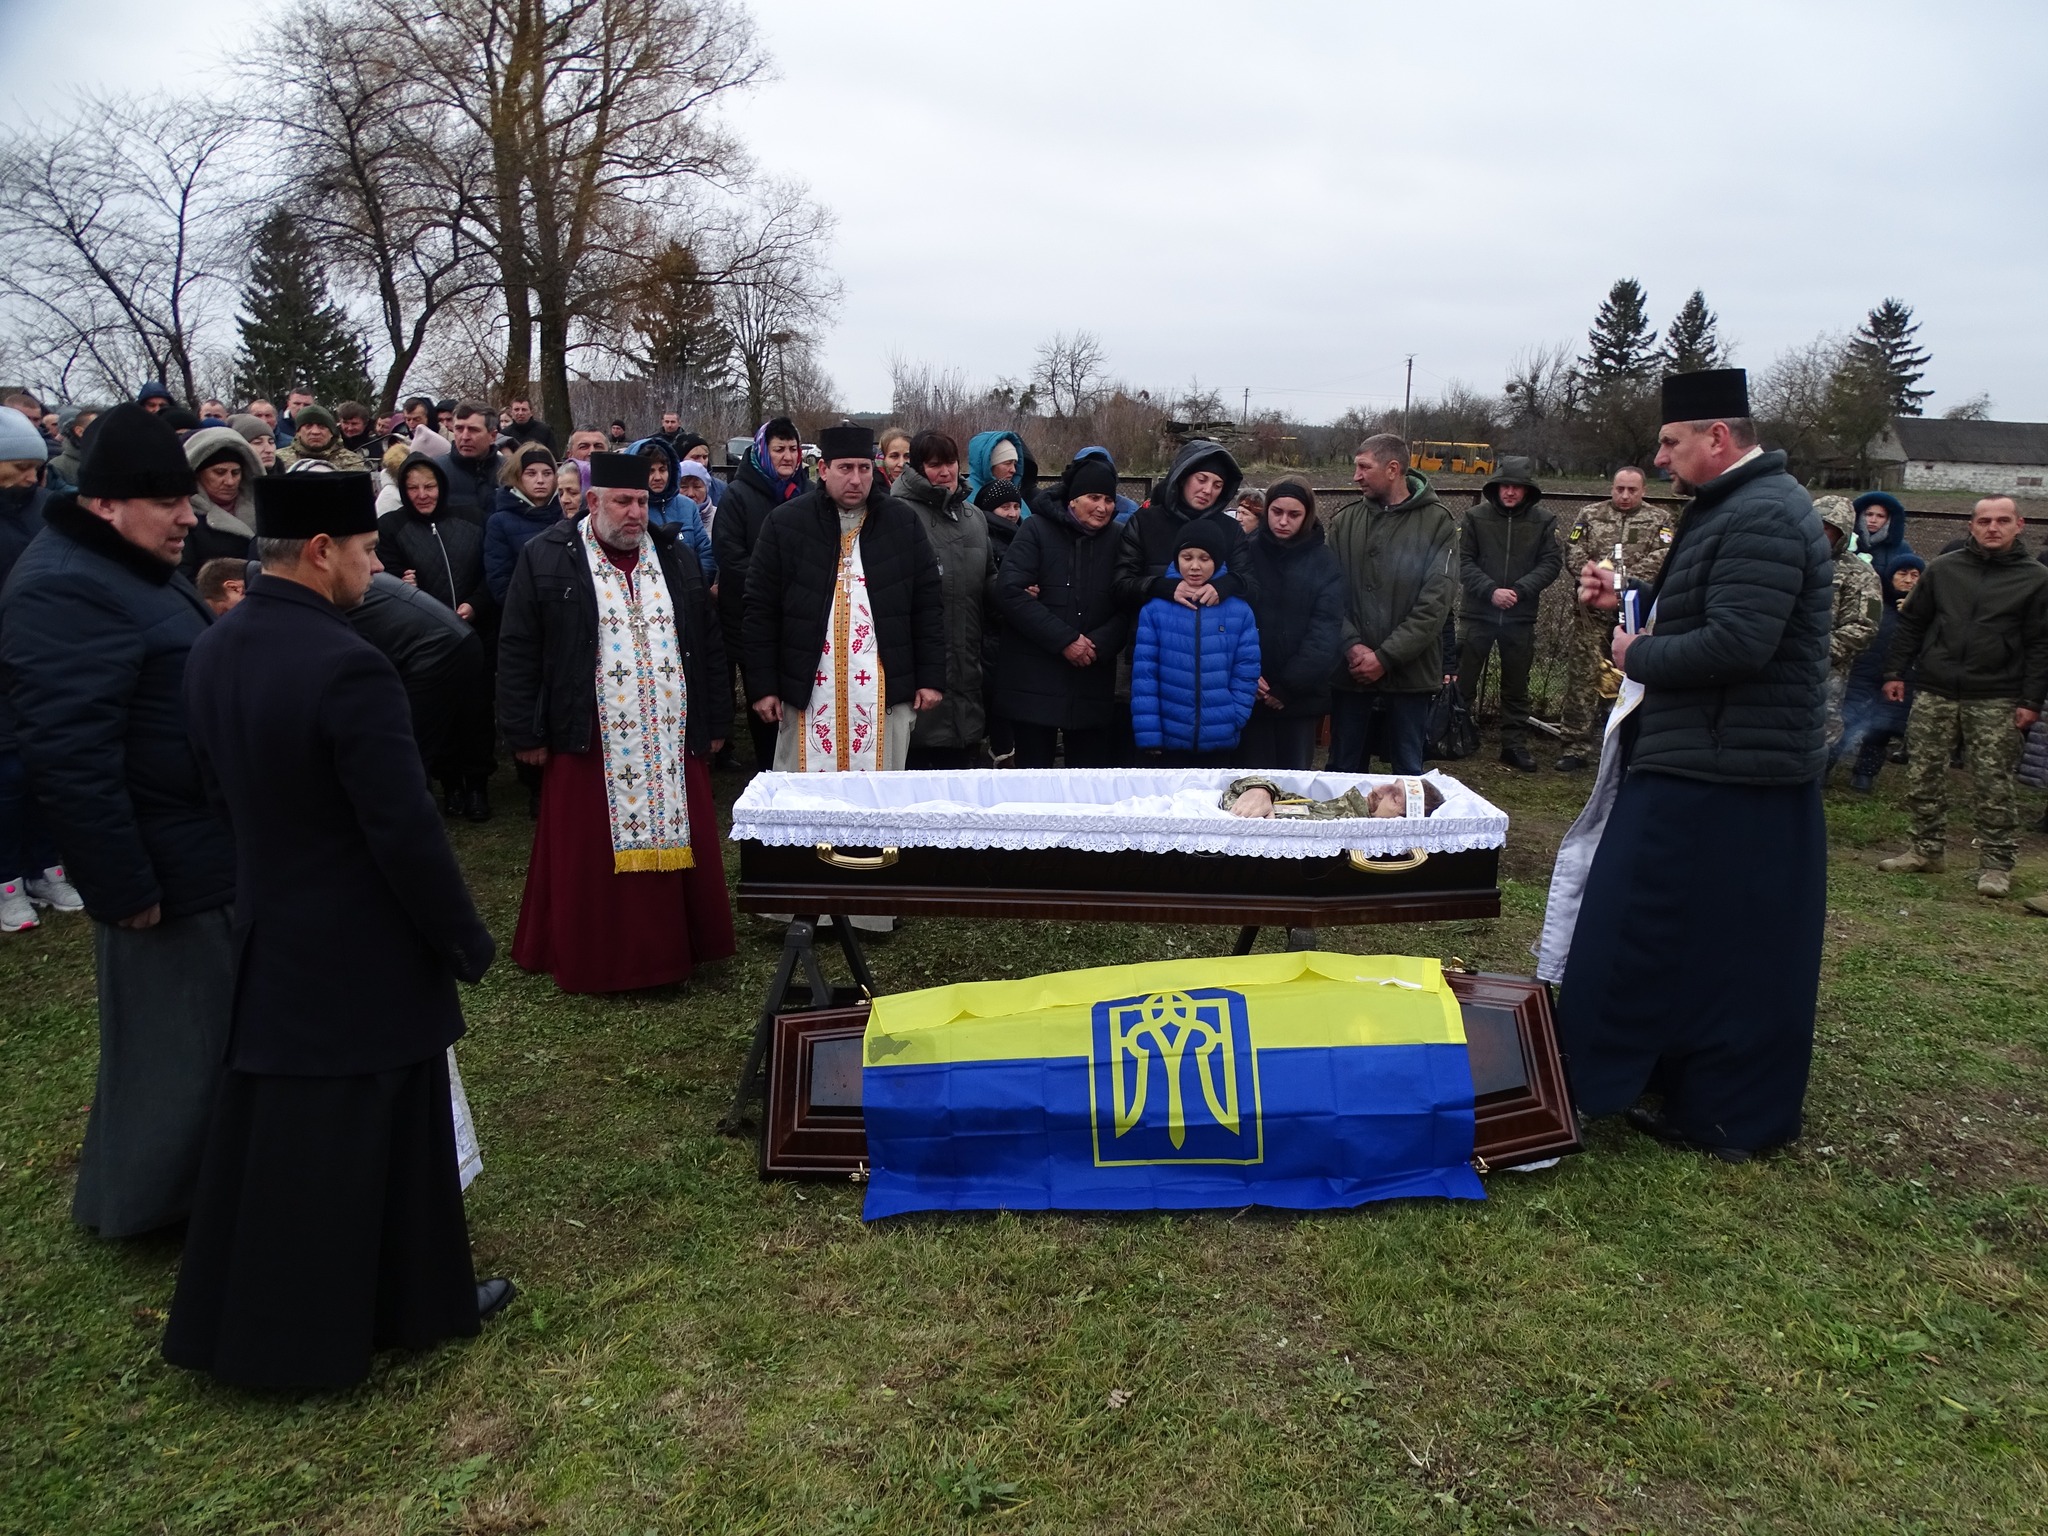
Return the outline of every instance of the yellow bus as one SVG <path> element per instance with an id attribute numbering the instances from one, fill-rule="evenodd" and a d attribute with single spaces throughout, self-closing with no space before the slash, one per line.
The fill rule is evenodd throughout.
<path id="1" fill-rule="evenodd" d="M 1411 444 L 1409 466 L 1426 474 L 1447 473 L 1457 475 L 1492 475 L 1497 466 L 1491 445 L 1487 443 L 1418 441 Z"/>

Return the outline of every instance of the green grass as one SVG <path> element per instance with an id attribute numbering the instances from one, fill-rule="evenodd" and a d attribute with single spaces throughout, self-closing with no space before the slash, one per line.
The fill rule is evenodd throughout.
<path id="1" fill-rule="evenodd" d="M 868 1229 L 852 1186 L 760 1184 L 749 1147 L 714 1134 L 777 945 L 749 931 L 738 959 L 678 990 L 610 1001 L 565 998 L 504 962 L 470 998 L 462 1060 L 487 1159 L 469 1206 L 480 1272 L 513 1274 L 524 1297 L 475 1344 L 387 1359 L 361 1391 L 307 1402 L 244 1398 L 163 1366 L 156 1353 L 177 1256 L 169 1243 L 102 1244 L 70 1227 L 67 1207 L 94 1064 L 90 951 L 81 919 L 0 940 L 0 1373 L 0 1532 L 897 1532 L 922 1531 L 2039 1532 L 2048 1506 L 2048 1147 L 2042 978 L 2048 923 L 1971 894 L 1965 847 L 1945 877 L 1882 878 L 1871 865 L 1903 842 L 1897 769 L 1867 801 L 1835 792 L 1828 953 L 1807 1138 L 1786 1156 L 1729 1169 L 1597 1126 L 1586 1153 L 1545 1174 L 1492 1176 L 1485 1205 L 1395 1204 L 1349 1213 L 907 1219 Z M 884 988 L 1227 949 L 1228 930 L 923 921 L 872 952 Z M 1554 845 L 1587 779 L 1514 779 L 1482 759 L 1466 775 L 1515 815 L 1501 921 L 1330 933 L 1335 948 L 1393 948 L 1525 972 Z M 529 829 L 516 814 L 453 834 L 494 930 L 508 948 Z M 2042 888 L 2048 862 L 2036 838 L 2021 862 L 2019 893 Z"/>

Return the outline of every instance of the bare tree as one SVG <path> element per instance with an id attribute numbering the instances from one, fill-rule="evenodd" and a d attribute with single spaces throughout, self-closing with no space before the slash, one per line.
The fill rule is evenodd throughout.
<path id="1" fill-rule="evenodd" d="M 397 60 L 385 41 L 382 13 L 342 0 L 320 0 L 272 27 L 252 66 L 263 121 L 276 132 L 282 156 L 295 170 L 285 203 L 338 279 L 359 281 L 374 292 L 387 361 L 378 408 L 391 410 L 445 307 L 485 292 L 496 276 L 473 224 L 465 218 L 461 169 L 470 153 L 458 120 L 447 114 Z"/>
<path id="2" fill-rule="evenodd" d="M 1574 460 L 1583 402 L 1583 380 L 1575 364 L 1572 345 L 1563 341 L 1526 347 L 1512 358 L 1502 390 L 1503 429 L 1520 449 L 1544 464 L 1563 466 Z"/>
<path id="3" fill-rule="evenodd" d="M 1056 419 L 1073 419 L 1086 413 L 1104 395 L 1106 354 L 1098 337 L 1087 331 L 1061 332 L 1038 348 L 1031 381 Z"/>
<path id="4" fill-rule="evenodd" d="M 196 399 L 197 338 L 233 274 L 233 245 L 225 225 L 231 187 L 227 149 L 239 129 L 234 120 L 204 104 L 168 98 L 127 101 L 85 96 L 59 126 L 12 135 L 0 149 L 0 216 L 8 232 L 8 259 L 0 265 L 0 303 L 10 313 L 27 350 L 40 357 L 47 387 L 64 396 L 80 381 L 118 397 L 132 394 L 143 372 Z"/>
<path id="5" fill-rule="evenodd" d="M 520 388 L 537 361 L 541 414 L 567 419 L 569 357 L 578 325 L 593 299 L 585 264 L 605 253 L 608 232 L 644 204 L 674 202 L 691 183 L 722 185 L 744 166 L 742 152 L 711 115 L 720 98 L 755 81 L 764 66 L 745 10 L 724 0 L 389 0 L 378 8 L 394 54 L 428 98 L 466 123 L 478 146 L 463 209 L 496 259 L 508 317 L 505 384 Z"/>
<path id="6" fill-rule="evenodd" d="M 717 315 L 731 341 L 733 368 L 746 398 L 748 417 L 758 424 L 765 416 L 774 384 L 813 341 L 840 295 L 840 286 L 822 263 L 833 223 L 831 215 L 811 201 L 800 185 L 771 183 L 762 195 L 708 237 L 710 278 L 717 291 Z"/>
<path id="7" fill-rule="evenodd" d="M 1848 338 L 1836 333 L 1822 333 L 1809 343 L 1789 348 L 1779 354 L 1758 380 L 1752 400 L 1752 410 L 1762 437 L 1771 445 L 1785 450 L 1796 469 L 1806 470 L 1837 452 L 1833 434 L 1835 382 L 1848 357 Z"/>

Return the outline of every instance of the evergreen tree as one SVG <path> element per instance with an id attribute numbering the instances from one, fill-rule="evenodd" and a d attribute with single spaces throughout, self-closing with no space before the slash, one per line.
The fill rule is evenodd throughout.
<path id="1" fill-rule="evenodd" d="M 1647 318 L 1647 297 L 1640 283 L 1631 277 L 1616 281 L 1600 307 L 1588 336 L 1589 352 L 1581 361 L 1582 372 L 1595 387 L 1615 381 L 1641 381 L 1650 378 L 1656 359 L 1656 331 Z"/>
<path id="2" fill-rule="evenodd" d="M 325 272 L 310 241 L 283 209 L 272 212 L 258 228 L 239 318 L 240 347 L 236 360 L 234 389 L 240 401 L 260 395 L 281 401 L 285 390 L 298 383 L 309 387 L 317 401 L 330 406 L 346 399 L 368 400 L 371 393 L 366 346 L 343 310 L 330 299 Z"/>
<path id="3" fill-rule="evenodd" d="M 1677 313 L 1667 331 L 1661 357 L 1671 373 L 1685 373 L 1724 367 L 1728 356 L 1718 336 L 1718 317 L 1707 305 L 1701 290 L 1696 289 Z"/>
<path id="4" fill-rule="evenodd" d="M 1893 414 L 1918 416 L 1931 391 L 1915 388 L 1923 376 L 1930 357 L 1917 343 L 1918 326 L 1910 306 L 1889 297 L 1871 311 L 1850 341 L 1850 360 L 1871 379 L 1887 401 Z"/>
<path id="5" fill-rule="evenodd" d="M 642 275 L 625 296 L 625 320 L 635 345 L 626 354 L 645 377 L 673 388 L 720 389 L 729 382 L 732 340 L 718 317 L 713 289 L 703 281 L 695 252 L 687 246 L 672 240 L 653 256 Z"/>
<path id="6" fill-rule="evenodd" d="M 1657 331 L 1647 317 L 1647 296 L 1638 280 L 1626 278 L 1614 282 L 1588 334 L 1588 353 L 1578 361 L 1578 372 L 1584 383 L 1583 402 L 1584 420 L 1603 458 L 1612 463 L 1644 464 L 1654 450 L 1658 428 L 1655 374 L 1659 359 Z"/>

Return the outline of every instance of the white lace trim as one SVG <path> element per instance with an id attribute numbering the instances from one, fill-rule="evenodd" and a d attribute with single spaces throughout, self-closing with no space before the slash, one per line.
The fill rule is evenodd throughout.
<path id="1" fill-rule="evenodd" d="M 1017 850 L 1063 848 L 1092 852 L 1183 852 L 1277 858 L 1320 858 L 1353 850 L 1376 856 L 1419 850 L 1447 853 L 1504 846 L 1508 815 L 1452 778 L 1434 772 L 1425 775 L 1446 797 L 1437 813 L 1428 817 L 1311 821 L 1294 818 L 1249 819 L 1233 816 L 1216 804 L 1229 784 L 1245 774 L 1236 770 L 978 770 L 953 772 L 757 774 L 733 807 L 731 838 L 781 846 L 913 847 Z M 1334 798 L 1354 786 L 1389 783 L 1389 776 L 1293 773 L 1269 773 L 1282 787 L 1318 799 Z"/>

